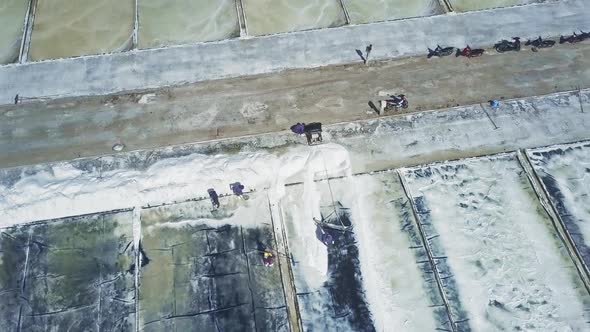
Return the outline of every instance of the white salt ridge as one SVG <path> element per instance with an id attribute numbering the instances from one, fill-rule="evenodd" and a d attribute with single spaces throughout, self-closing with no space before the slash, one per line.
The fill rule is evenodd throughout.
<path id="1" fill-rule="evenodd" d="M 458 286 L 459 299 L 450 297 L 449 301 L 459 301 L 467 313 L 467 317 L 454 316 L 454 320 L 465 319 L 471 328 L 478 331 L 504 330 L 517 328 L 538 331 L 566 331 L 587 329 L 589 302 L 588 294 L 580 281 L 576 271 L 545 213 L 534 196 L 525 175 L 512 154 L 500 156 L 470 159 L 403 170 L 403 174 L 413 197 L 423 196 L 430 212 L 431 221 L 436 233 L 425 236 L 440 235 L 438 240 L 448 260 L 452 275 Z"/>
<path id="2" fill-rule="evenodd" d="M 148 234 L 157 228 L 164 228 L 183 229 L 187 226 L 205 226 L 214 228 L 218 228 L 227 225 L 234 225 L 245 228 L 262 228 L 270 222 L 270 212 L 266 192 L 258 192 L 247 194 L 247 200 L 236 196 L 220 198 L 220 209 L 214 210 L 209 202 L 187 202 L 161 207 L 147 208 L 142 216 L 142 220 L 147 226 L 143 225 L 142 234 Z"/>
<path id="3" fill-rule="evenodd" d="M 325 282 L 329 281 L 327 248 L 316 236 L 313 218 L 320 219 L 319 206 L 330 206 L 332 197 L 350 209 L 359 256 L 366 303 L 370 310 L 376 331 L 400 330 L 411 331 L 432 331 L 438 327 L 434 317 L 430 297 L 424 288 L 424 280 L 416 264 L 416 260 L 410 248 L 412 245 L 406 236 L 399 230 L 400 222 L 396 211 L 386 206 L 391 198 L 402 197 L 401 186 L 395 180 L 395 172 L 383 175 L 393 181 L 384 181 L 382 177 L 365 176 L 355 177 L 347 176 L 343 178 L 320 182 L 311 181 L 312 177 L 308 176 L 302 186 L 290 187 L 282 202 L 290 249 L 293 261 L 293 270 L 297 293 L 308 293 L 300 306 L 304 328 L 312 330 L 348 331 L 352 329 L 347 320 L 333 317 L 331 310 L 332 296 L 324 286 Z"/>
<path id="4" fill-rule="evenodd" d="M 238 181 L 242 182 L 248 190 L 261 190 L 269 187 L 271 200 L 277 201 L 284 192 L 283 186 L 287 180 L 292 181 L 302 180 L 303 176 L 324 177 L 326 168 L 330 177 L 350 173 L 350 163 L 347 151 L 336 144 L 325 144 L 314 148 L 300 147 L 294 148 L 280 156 L 268 153 L 242 153 L 230 156 L 222 155 L 211 156 L 200 154 L 192 154 L 187 156 L 160 160 L 144 170 L 126 168 L 109 171 L 92 170 L 88 171 L 74 167 L 72 163 L 66 162 L 52 164 L 45 170 L 32 175 L 24 176 L 13 185 L 0 185 L 0 214 L 5 217 L 0 221 L 0 226 L 7 226 L 22 223 L 111 210 L 117 209 L 182 201 L 193 198 L 207 196 L 207 188 L 215 188 L 219 194 L 230 192 L 229 184 Z"/>
<path id="5" fill-rule="evenodd" d="M 554 206 L 561 204 L 565 209 L 565 211 L 558 211 L 563 218 L 573 221 L 577 227 L 578 227 L 585 245 L 590 247 L 590 142 L 581 142 L 572 144 L 551 146 L 551 147 L 528 150 L 527 153 L 536 172 L 540 173 L 541 176 L 547 175 L 554 180 L 557 186 L 558 193 L 549 193 Z M 548 192 L 547 183 L 542 182 L 543 185 Z M 566 223 L 566 228 L 571 226 Z M 563 195 L 561 199 L 557 196 Z M 549 157 L 544 156 L 549 153 Z"/>
<path id="6" fill-rule="evenodd" d="M 320 194 L 316 187 L 316 183 L 307 181 L 302 191 L 300 187 L 291 188 L 288 193 L 281 202 L 285 215 L 283 216 L 287 229 L 289 248 L 291 254 L 296 263 L 294 265 L 293 270 L 297 291 L 298 293 L 319 290 L 327 279 L 328 256 L 325 245 L 316 238 L 315 232 L 316 226 L 313 220 L 315 214 L 319 215 Z"/>
<path id="7" fill-rule="evenodd" d="M 386 173 L 378 176 L 361 176 L 332 182 L 332 187 L 337 196 L 342 197 L 343 204 L 351 208 L 355 236 L 359 250 L 359 256 L 367 299 L 377 331 L 434 331 L 439 327 L 433 315 L 432 303 L 424 287 L 424 281 L 416 263 L 416 259 L 411 249 L 412 245 L 405 233 L 401 231 L 400 211 L 396 211 L 391 200 L 403 197 L 403 191 L 395 173 Z"/>

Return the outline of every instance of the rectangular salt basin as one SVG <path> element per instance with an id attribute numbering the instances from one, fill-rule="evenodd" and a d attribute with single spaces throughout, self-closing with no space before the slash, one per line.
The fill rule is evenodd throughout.
<path id="1" fill-rule="evenodd" d="M 286 187 L 287 194 L 281 202 L 284 223 L 286 230 L 295 287 L 302 325 L 304 331 L 376 331 L 365 294 L 363 277 L 359 260 L 359 251 L 353 232 L 324 228 L 323 232 L 329 234 L 334 239 L 334 244 L 327 246 L 321 241 L 322 231 L 315 223 L 313 218 L 345 225 L 350 225 L 351 216 L 349 206 L 342 204 L 342 188 L 332 187 L 335 205 L 333 205 L 329 187 L 326 182 L 317 183 L 317 188 L 313 182 L 310 184 Z"/>
<path id="2" fill-rule="evenodd" d="M 577 143 L 536 149 L 527 150 L 527 154 L 551 202 L 571 237 L 586 266 L 590 266 L 590 142 Z"/>
<path id="3" fill-rule="evenodd" d="M 490 331 L 503 330 L 561 331 L 572 330 L 587 330 L 590 317 L 590 298 L 563 244 L 558 237 L 547 215 L 540 205 L 527 179 L 514 154 L 510 154 L 462 160 L 401 170 L 430 246 L 436 256 L 447 257 L 448 271 L 456 283 L 456 290 L 446 285 L 444 289 L 450 303 L 460 303 L 461 310 L 452 310 L 452 318 L 460 330 Z"/>
<path id="4" fill-rule="evenodd" d="M 18 60 L 24 26 L 25 18 L 29 2 L 24 0 L 3 0 L 0 4 L 0 64 L 5 64 L 15 62 Z"/>
<path id="5" fill-rule="evenodd" d="M 448 0 L 452 7 L 453 11 L 461 12 L 486 9 L 519 5 L 534 3 L 540 1 L 532 0 Z"/>
<path id="6" fill-rule="evenodd" d="M 140 316 L 139 323 L 141 331 L 278 331 L 289 331 L 289 326 L 284 293 L 278 264 L 268 267 L 263 265 L 262 256 L 266 248 L 276 253 L 272 224 L 268 202 L 265 193 L 250 194 L 248 201 L 235 196 L 220 198 L 220 208 L 213 210 L 210 200 L 204 200 L 143 209 L 141 213 L 141 240 L 143 253 L 147 259 L 141 268 L 139 295 Z"/>
<path id="7" fill-rule="evenodd" d="M 372 314 L 378 331 L 422 331 L 451 330 L 449 315 L 434 277 L 433 269 L 416 225 L 409 201 L 405 195 L 397 174 L 394 171 L 375 175 L 363 175 L 354 177 L 353 186 L 349 188 L 347 181 L 331 181 L 332 190 L 342 195 L 349 190 L 354 193 L 348 197 L 353 201 L 346 204 L 353 207 L 352 214 L 355 234 L 358 241 L 361 269 Z"/>
<path id="8" fill-rule="evenodd" d="M 188 43 L 221 40 L 239 36 L 239 28 L 236 4 L 234 0 L 221 0 L 217 1 L 203 0 L 192 1 L 188 0 L 172 1 L 142 0 L 138 2 L 139 22 L 139 31 L 138 42 L 140 48 L 147 48 Z"/>
<path id="9" fill-rule="evenodd" d="M 250 35 L 262 35 L 303 30 L 341 26 L 346 23 L 344 12 L 339 0 L 242 0 L 248 33 Z"/>
<path id="10" fill-rule="evenodd" d="M 103 0 L 99 1 L 83 0 L 70 1 L 66 0 L 44 0 L 37 2 L 29 55 L 29 59 L 33 61 L 123 51 L 131 48 L 134 25 L 135 7 L 135 0 Z"/>
<path id="11" fill-rule="evenodd" d="M 135 259 L 133 247 L 132 211 L 103 213 L 17 226 L 1 230 L 0 243 L 0 325 L 0 331 L 135 331 L 135 275 L 132 269 Z"/>
<path id="12" fill-rule="evenodd" d="M 389 20 L 433 15 L 437 14 L 444 13 L 444 9 L 441 6 L 438 0 L 415 0 L 411 1 L 403 0 L 342 0 L 347 10 L 351 23 L 354 24 L 368 23 Z"/>

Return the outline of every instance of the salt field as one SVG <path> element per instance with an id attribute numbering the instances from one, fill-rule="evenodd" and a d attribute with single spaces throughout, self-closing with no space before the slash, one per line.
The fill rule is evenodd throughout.
<path id="1" fill-rule="evenodd" d="M 558 144 L 587 137 L 588 112 L 580 112 L 588 98 L 581 92 L 565 92 L 552 95 L 507 101 L 494 113 L 470 106 L 326 126 L 323 145 L 307 146 L 304 137 L 285 132 L 136 151 L 52 163 L 0 169 L 0 285 L 0 327 L 3 331 L 67 329 L 98 331 L 243 330 L 276 331 L 404 331 L 494 331 L 498 330 L 587 331 L 590 318 L 590 297 L 584 271 L 578 269 L 577 253 L 586 250 L 588 143 Z M 561 218 L 556 219 L 543 208 L 539 186 L 530 184 L 537 175 Z M 563 222 L 574 240 L 574 248 L 559 237 L 555 226 Z M 206 191 L 211 187 L 218 191 L 220 206 L 214 209 Z M 245 185 L 245 196 L 234 195 L 229 186 L 238 180 Z M 277 258 L 272 266 L 264 266 L 261 253 L 271 251 Z M 257 107 L 242 108 L 243 112 L 258 120 Z M 496 150 L 515 151 L 492 155 Z M 540 142 L 549 147 L 535 148 Z"/>
<path id="2" fill-rule="evenodd" d="M 495 330 L 588 330 L 590 297 L 562 243 L 556 233 L 547 215 L 539 203 L 527 179 L 514 154 L 509 154 L 443 163 L 402 170 L 401 173 L 405 180 L 426 237 L 430 239 L 428 244 L 434 255 L 446 263 L 437 265 L 437 272 L 455 281 L 454 285 L 444 284 L 444 290 L 451 305 L 451 313 L 453 320 L 460 330 L 490 331 Z"/>
<path id="3" fill-rule="evenodd" d="M 475 0 L 448 0 L 451 5 L 453 10 L 459 12 L 463 12 L 475 10 L 487 9 L 501 7 L 507 7 L 517 5 L 527 4 L 531 3 L 542 2 L 538 0 L 487 0 L 483 1 Z"/>
<path id="4" fill-rule="evenodd" d="M 302 30 L 333 27 L 344 25 L 346 21 L 345 15 L 339 0 L 298 0 L 294 1 L 284 0 L 243 0 L 244 13 L 246 17 L 248 33 L 252 35 L 261 35 Z"/>
<path id="5" fill-rule="evenodd" d="M 338 200 L 343 198 L 340 191 L 336 190 L 334 196 L 336 207 L 332 202 L 329 187 L 325 183 L 318 188 L 300 187 L 288 189 L 288 196 L 282 205 L 290 250 L 295 286 L 304 331 L 314 331 L 322 329 L 332 331 L 375 331 L 374 325 L 365 294 L 363 276 L 360 269 L 359 252 L 356 240 L 352 233 L 327 227 L 321 228 L 314 223 L 314 218 L 338 226 L 351 226 L 351 214 L 350 207 L 342 205 Z M 322 233 L 329 233 L 335 242 L 327 246 L 321 241 Z"/>
<path id="6" fill-rule="evenodd" d="M 137 2 L 127 0 L 120 2 L 109 0 L 99 2 L 55 0 L 33 2 L 31 20 L 25 27 L 25 18 L 30 1 L 7 0 L 0 7 L 0 65 L 18 61 L 24 31 L 26 27 L 33 30 L 27 36 L 23 45 L 24 61 L 34 61 L 127 51 L 136 48 L 144 49 L 230 39 L 242 36 L 257 36 L 315 29 L 333 28 L 351 24 L 362 24 L 443 14 L 449 10 L 438 0 L 405 1 L 401 0 L 315 0 L 311 1 L 265 0 L 225 0 L 214 2 L 202 0 L 194 1 L 183 0 L 165 4 L 155 0 L 141 0 Z M 482 1 L 460 0 L 448 0 L 452 10 L 459 12 L 505 7 L 540 2 L 536 0 L 490 0 Z"/>
<path id="7" fill-rule="evenodd" d="M 385 331 L 466 330 L 479 331 L 502 330 L 583 330 L 588 329 L 590 296 L 553 224 L 540 204 L 515 153 L 465 159 L 353 176 L 349 151 L 336 143 L 310 147 L 290 144 L 271 153 L 248 146 L 249 152 L 207 155 L 182 149 L 124 154 L 115 159 L 77 161 L 1 173 L 1 194 L 11 202 L 2 224 L 0 278 L 2 289 L 10 290 L 0 303 L 6 331 L 21 326 L 107 326 L 118 323 L 122 330 L 132 329 L 136 321 L 145 332 L 175 329 L 257 329 L 261 331 L 288 331 L 293 328 L 288 310 L 295 310 L 304 331 Z M 533 164 L 560 179 L 585 179 L 587 144 L 529 150 Z M 46 313 L 52 289 L 40 291 L 30 279 L 21 292 L 23 268 L 35 279 L 39 269 L 45 279 L 61 275 L 75 275 L 73 292 L 49 308 L 64 311 L 51 319 L 17 321 L 21 307 L 34 313 Z M 65 266 L 53 258 L 37 262 L 29 256 L 36 250 L 45 255 L 44 247 L 70 249 L 72 238 L 81 239 L 90 257 L 103 257 L 99 270 L 79 256 L 76 265 Z M 12 223 L 42 215 L 57 215 L 126 208 L 117 212 L 99 213 L 20 226 Z M 246 182 L 247 200 L 229 194 L 228 183 L 238 180 Z M 286 257 L 285 263 L 263 266 L 261 253 L 267 250 Z M 568 180 L 576 195 L 574 206 L 585 206 L 585 184 Z M 95 303 L 110 300 L 115 293 L 119 313 L 106 315 Z M 205 192 L 210 186 L 219 189 L 221 206 L 214 210 Z M 84 285 L 117 279 L 110 289 L 104 286 L 98 296 Z M 290 288 L 297 306 L 289 309 L 286 292 Z M 275 244 L 284 228 L 286 250 Z M 32 305 L 19 298 L 37 295 Z M 76 309 L 75 303 L 83 303 L 88 309 Z M 12 273 L 13 260 L 21 268 Z M 562 151 L 552 154 L 549 163 L 546 151 Z M 345 141 L 359 136 L 350 132 Z M 328 233 L 334 242 L 323 242 Z M 283 282 L 292 273 L 292 284 Z M 19 199 L 21 188 L 28 194 Z M 76 252 L 62 251 L 70 257 Z"/>
<path id="8" fill-rule="evenodd" d="M 295 283 L 304 329 L 311 331 L 327 326 L 330 331 L 376 331 L 397 330 L 418 331 L 451 329 L 449 318 L 442 298 L 439 292 L 426 251 L 415 225 L 410 206 L 395 172 L 318 182 L 309 182 L 288 188 L 282 206 L 291 254 Z M 336 226 L 351 226 L 350 231 L 316 226 L 314 218 Z M 326 246 L 321 240 L 323 233 L 329 233 L 336 242 L 332 245 Z"/>
<path id="9" fill-rule="evenodd" d="M 307 158 L 298 147 L 282 153 L 277 168 L 264 171 L 251 159 L 235 156 L 221 179 L 213 173 L 213 166 L 194 175 L 205 180 L 193 187 L 176 182 L 174 186 L 192 198 L 184 202 L 133 208 L 1 228 L 0 285 L 6 294 L 0 301 L 0 326 L 7 331 L 17 331 L 17 326 L 48 329 L 55 326 L 84 328 L 91 330 L 135 330 L 162 331 L 177 329 L 287 331 L 294 329 L 289 322 L 285 288 L 292 287 L 303 331 L 389 331 L 455 330 L 460 331 L 523 330 L 547 331 L 588 329 L 590 297 L 551 221 L 541 206 L 515 153 L 464 159 L 362 175 L 351 175 L 346 151 L 329 144 L 312 148 Z M 584 179 L 587 144 L 578 144 L 528 150 L 534 166 L 561 179 Z M 118 167 L 138 159 L 131 158 L 104 165 L 101 176 L 110 177 L 108 169 L 119 173 L 117 189 L 96 202 L 104 208 L 117 204 L 119 194 L 127 196 L 125 187 L 141 178 Z M 231 179 L 251 179 L 256 187 L 271 185 L 271 189 L 248 190 L 246 200 L 226 193 L 218 181 L 227 182 Z M 288 267 L 277 263 L 269 268 L 262 264 L 262 252 L 267 250 L 285 256 L 274 241 L 283 226 L 286 237 Z M 156 178 L 141 191 L 173 200 Z M 220 207 L 214 210 L 203 189 L 211 184 L 220 189 Z M 155 168 L 170 180 L 164 167 L 176 167 L 193 158 L 173 157 Z M 587 186 L 579 185 L 574 206 L 584 206 Z M 49 180 L 32 172 L 22 178 L 34 185 Z M 266 180 L 247 177 L 249 167 L 268 175 Z M 59 211 L 63 203 L 39 191 L 41 199 L 52 201 Z M 293 285 L 283 283 L 281 275 L 292 271 Z M 77 176 L 78 189 L 90 190 L 83 177 Z M 39 278 L 53 281 L 47 289 L 36 282 Z M 3 186 L 14 186 L 16 179 L 3 177 Z M 92 162 L 80 164 L 88 172 L 93 172 Z M 281 183 L 297 180 L 302 181 L 280 189 Z M 229 161 L 220 156 L 210 156 L 224 164 Z M 278 201 L 279 215 L 270 209 Z M 260 161 L 276 163 L 259 155 Z M 184 178 L 182 170 L 174 177 Z M 326 243 L 326 233 L 333 239 Z"/>
<path id="10" fill-rule="evenodd" d="M 118 211 L 42 222 L 30 225 L 1 229 L 0 252 L 0 331 L 135 331 L 135 307 L 134 303 L 135 281 L 130 268 L 134 262 L 132 220 L 132 211 Z"/>
<path id="11" fill-rule="evenodd" d="M 0 9 L 0 332 L 48 331 L 133 332 L 243 332 L 387 332 L 590 331 L 590 41 L 577 34 L 567 43 L 512 52 L 489 51 L 502 38 L 552 37 L 590 29 L 588 0 L 75 0 L 3 0 Z M 455 49 L 468 45 L 487 50 L 481 58 L 427 55 L 436 44 Z M 399 95 L 408 97 L 404 107 L 377 108 Z"/>
<path id="12" fill-rule="evenodd" d="M 433 269 L 413 215 L 411 205 L 405 194 L 398 176 L 396 172 L 386 172 L 379 174 L 357 176 L 351 181 L 331 181 L 334 191 L 346 192 L 350 185 L 354 190 L 354 194 L 349 196 L 351 201 L 347 203 L 353 206 L 354 231 L 358 239 L 360 250 L 360 259 L 372 313 L 377 331 L 384 331 L 391 327 L 396 330 L 419 331 L 450 330 L 451 324 L 444 301 L 439 291 Z"/>
<path id="13" fill-rule="evenodd" d="M 380 21 L 413 17 L 428 16 L 443 13 L 444 11 L 437 0 L 419 0 L 415 1 L 395 0 L 343 0 L 352 24 L 356 24 L 376 22 Z"/>
<path id="14" fill-rule="evenodd" d="M 235 0 L 209 1 L 205 0 L 195 1 L 186 0 L 170 2 L 164 2 L 156 0 L 142 0 L 138 2 L 139 25 L 138 48 L 147 48 L 189 43 L 227 39 L 239 36 L 239 28 Z"/>
<path id="15" fill-rule="evenodd" d="M 578 143 L 528 150 L 527 153 L 534 168 L 537 172 L 544 188 L 579 252 L 586 266 L 590 266 L 590 142 Z"/>
<path id="16" fill-rule="evenodd" d="M 77 1 L 59 0 L 45 0 L 37 3 L 29 53 L 29 59 L 33 61 L 122 51 L 131 49 L 135 12 L 135 2 L 131 0 L 107 0 L 101 1 L 81 0 Z"/>
<path id="17" fill-rule="evenodd" d="M 209 200 L 198 201 L 144 209 L 141 213 L 141 243 L 145 262 L 140 274 L 139 305 L 140 311 L 139 324 L 142 331 L 196 330 L 201 331 L 289 331 L 285 301 L 278 265 L 267 267 L 263 265 L 262 258 L 264 250 L 271 250 L 276 252 L 268 202 L 264 193 L 249 194 L 247 201 L 237 197 L 221 198 L 219 210 L 213 210 Z"/>
<path id="18" fill-rule="evenodd" d="M 5 64 L 15 62 L 18 60 L 23 32 L 25 17 L 29 2 L 20 0 L 4 0 L 0 5 L 0 64 Z"/>

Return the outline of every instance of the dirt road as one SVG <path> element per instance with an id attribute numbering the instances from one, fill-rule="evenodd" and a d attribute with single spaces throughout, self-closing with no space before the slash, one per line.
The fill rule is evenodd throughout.
<path id="1" fill-rule="evenodd" d="M 493 98 L 511 98 L 537 95 L 572 89 L 590 87 L 590 43 L 575 45 L 562 45 L 534 53 L 525 48 L 520 53 L 500 54 L 487 54 L 480 58 L 471 59 L 450 57 L 441 59 L 411 58 L 392 61 L 329 67 L 310 70 L 295 70 L 277 74 L 215 81 L 157 91 L 106 97 L 82 98 L 44 102 L 25 102 L 18 105 L 0 108 L 0 168 L 112 153 L 113 144 L 120 142 L 126 145 L 125 151 L 282 130 L 299 121 L 332 123 L 377 117 L 367 102 L 375 102 L 389 93 L 405 93 L 411 102 L 408 112 L 413 112 L 483 102 Z"/>

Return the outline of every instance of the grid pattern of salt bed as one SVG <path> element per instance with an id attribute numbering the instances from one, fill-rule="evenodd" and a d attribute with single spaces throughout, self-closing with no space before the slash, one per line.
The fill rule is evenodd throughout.
<path id="1" fill-rule="evenodd" d="M 563 244 L 557 235 L 546 212 L 541 207 L 524 172 L 514 154 L 509 154 L 448 162 L 407 169 L 401 171 L 426 236 L 430 250 L 445 263 L 437 265 L 437 273 L 454 280 L 454 286 L 442 284 L 450 304 L 452 318 L 459 331 L 472 329 L 479 331 L 516 329 L 537 330 L 583 330 L 588 329 L 590 298 Z M 455 307 L 454 303 L 461 303 L 461 309 Z"/>
<path id="2" fill-rule="evenodd" d="M 420 0 L 416 1 L 394 0 L 231 0 L 214 1 L 200 0 L 195 1 L 181 0 L 165 4 L 155 0 L 106 0 L 98 2 L 87 0 L 74 1 L 60 0 L 28 1 L 7 0 L 0 7 L 0 20 L 2 27 L 0 34 L 0 64 L 19 61 L 19 54 L 23 52 L 22 61 L 35 61 L 125 51 L 136 48 L 147 48 L 230 39 L 246 34 L 253 36 L 331 27 L 441 14 L 447 10 L 438 0 Z M 457 11 L 465 11 L 509 6 L 537 2 L 533 0 L 488 0 L 484 1 L 448 0 L 447 7 Z M 30 6 L 30 15 L 25 17 Z M 26 42 L 20 43 L 24 36 Z"/>
<path id="3" fill-rule="evenodd" d="M 541 183 L 551 202 L 587 269 L 590 264 L 590 141 L 528 150 L 527 154 L 535 171 L 540 179 Z"/>

